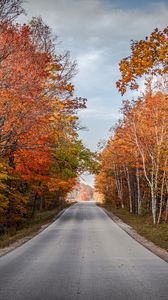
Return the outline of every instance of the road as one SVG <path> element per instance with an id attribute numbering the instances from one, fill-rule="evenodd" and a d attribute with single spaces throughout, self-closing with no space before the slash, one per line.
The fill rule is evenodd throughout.
<path id="1" fill-rule="evenodd" d="M 106 215 L 104 211 L 93 203 L 78 203 L 70 208 L 58 219 L 37 236 L 15 250 L 0 258 L 0 300 L 67 300 L 75 299 L 84 300 L 137 300 L 143 300 L 168 299 L 168 264 L 152 253 L 137 242 L 126 233 Z"/>

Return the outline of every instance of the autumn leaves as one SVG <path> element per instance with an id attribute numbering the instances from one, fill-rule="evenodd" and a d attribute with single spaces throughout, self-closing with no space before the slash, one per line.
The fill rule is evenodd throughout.
<path id="1" fill-rule="evenodd" d="M 74 98 L 74 87 L 70 81 L 76 72 L 76 63 L 72 61 L 68 52 L 60 54 L 56 52 L 55 43 L 51 29 L 39 18 L 33 17 L 30 23 L 22 26 L 12 21 L 23 11 L 21 5 L 23 1 L 15 0 L 3 0 L 0 15 L 0 166 L 1 170 L 0 185 L 0 210 L 1 230 L 6 227 L 20 224 L 23 219 L 33 215 L 37 209 L 50 208 L 58 204 L 60 198 L 63 199 L 76 182 L 77 176 L 85 170 L 94 171 L 95 155 L 85 148 L 78 137 L 78 123 L 77 110 L 86 108 L 86 99 Z"/>
<path id="2" fill-rule="evenodd" d="M 60 199 L 63 199 L 76 183 L 77 176 L 86 170 L 93 172 L 97 171 L 96 155 L 84 147 L 78 136 L 79 125 L 77 114 L 78 110 L 86 108 L 86 99 L 74 97 L 74 87 L 71 80 L 76 73 L 76 62 L 71 60 L 69 52 L 63 53 L 57 53 L 56 43 L 51 30 L 40 18 L 33 17 L 29 24 L 20 25 L 14 22 L 17 16 L 24 12 L 21 0 L 2 0 L 0 14 L 0 231 L 6 227 L 19 225 L 23 219 L 33 215 L 37 209 L 45 209 L 54 207 Z M 168 28 L 161 31 L 155 29 L 150 36 L 143 40 L 131 42 L 131 55 L 121 60 L 120 65 L 121 79 L 115 84 L 123 96 L 128 88 L 132 90 L 139 88 L 139 78 L 146 79 L 146 92 L 133 101 L 125 100 L 122 108 L 123 118 L 116 124 L 113 135 L 100 155 L 101 170 L 96 179 L 97 190 L 102 193 L 117 206 L 128 207 L 131 213 L 140 214 L 145 211 L 151 213 L 154 223 L 167 222 L 168 218 L 167 144 L 168 140 L 167 131 L 168 112 L 167 95 L 168 37 Z"/>
<path id="3" fill-rule="evenodd" d="M 168 26 L 164 30 L 160 31 L 157 29 L 154 30 L 148 38 L 147 36 L 144 40 L 136 41 L 131 41 L 131 55 L 121 60 L 120 65 L 121 79 L 117 81 L 116 85 L 119 91 L 123 96 L 125 93 L 128 86 L 130 89 L 134 90 L 138 89 L 139 85 L 138 84 L 137 79 L 145 75 L 156 75 L 156 76 L 160 75 L 162 76 L 168 72 Z"/>
<path id="4" fill-rule="evenodd" d="M 105 148 L 100 155 L 101 167 L 101 171 L 96 179 L 97 190 L 105 195 L 107 200 L 111 202 L 118 207 L 128 207 L 131 213 L 140 214 L 146 212 L 152 215 L 154 224 L 168 221 L 168 137 L 168 99 L 167 94 L 168 38 L 168 29 L 166 28 L 162 31 L 155 30 L 150 37 L 138 42 L 132 42 L 131 47 L 132 53 L 130 57 L 123 59 L 120 63 L 120 68 L 122 79 L 117 82 L 117 86 L 122 95 L 125 93 L 127 88 L 138 89 L 137 79 L 145 75 L 146 77 L 146 91 L 136 100 L 131 101 L 127 100 L 123 102 L 122 110 L 123 116 L 115 126 L 113 135 L 109 140 Z"/>

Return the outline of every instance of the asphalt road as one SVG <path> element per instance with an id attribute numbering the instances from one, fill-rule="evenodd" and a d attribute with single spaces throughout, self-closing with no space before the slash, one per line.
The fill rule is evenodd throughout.
<path id="1" fill-rule="evenodd" d="M 69 208 L 62 216 L 46 229 L 34 238 L 18 248 L 4 256 L 0 258 L 0 300 L 54 300 L 61 299 L 104 300 L 108 299 L 119 300 L 135 299 L 142 300 L 168 299 L 168 264 L 153 254 L 133 239 L 109 218 L 102 209 L 98 207 L 93 203 L 79 203 Z"/>

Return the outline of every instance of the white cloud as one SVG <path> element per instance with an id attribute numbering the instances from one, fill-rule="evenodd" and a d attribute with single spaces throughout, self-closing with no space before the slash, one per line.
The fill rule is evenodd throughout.
<path id="1" fill-rule="evenodd" d="M 81 110 L 83 111 L 79 112 L 79 117 L 83 117 L 82 118 L 84 121 L 90 119 L 88 118 L 92 118 L 92 120 L 111 120 L 111 122 L 115 121 L 116 120 L 120 117 L 120 113 L 116 111 L 111 111 L 107 112 L 106 108 L 100 107 L 98 108 L 100 109 L 92 108 L 88 108 L 85 110 Z"/>
<path id="2" fill-rule="evenodd" d="M 90 71 L 87 69 L 92 69 L 92 70 L 96 68 L 96 64 L 98 63 L 101 58 L 102 54 L 102 51 L 96 51 L 92 52 L 80 54 L 77 58 L 78 66 L 79 66 L 79 70 L 82 71 L 84 70 L 85 72 L 88 71 L 86 72 Z"/>
<path id="3" fill-rule="evenodd" d="M 74 58 L 77 58 L 79 66 L 79 72 L 75 80 L 76 89 L 78 95 L 88 98 L 88 109 L 79 113 L 82 122 L 90 128 L 90 132 L 81 134 L 87 144 L 93 147 L 97 144 L 98 140 L 108 135 L 108 131 L 118 116 L 118 111 L 121 101 L 121 97 L 117 92 L 115 85 L 120 76 L 118 69 L 118 64 L 121 59 L 129 54 L 130 40 L 139 40 L 150 34 L 153 29 L 157 27 L 161 29 L 167 26 L 168 14 L 168 6 L 167 1 L 152 3 L 152 1 L 148 1 L 142 7 L 141 2 L 145 3 L 145 1 L 137 2 L 136 8 L 131 8 L 131 4 L 126 7 L 127 1 L 110 0 L 109 2 L 104 0 L 40 0 L 27 0 L 25 6 L 28 11 L 28 16 L 35 15 L 41 15 L 46 22 L 50 25 L 63 42 L 60 47 L 70 50 Z M 120 5 L 123 1 L 124 6 Z M 126 94 L 130 97 L 131 93 Z"/>

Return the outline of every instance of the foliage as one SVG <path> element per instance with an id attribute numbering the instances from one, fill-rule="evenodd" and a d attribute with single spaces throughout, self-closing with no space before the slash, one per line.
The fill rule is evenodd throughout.
<path id="1" fill-rule="evenodd" d="M 96 172 L 96 155 L 84 147 L 78 136 L 79 127 L 77 114 L 78 110 L 86 108 L 86 99 L 75 97 L 72 79 L 76 72 L 76 62 L 71 60 L 69 52 L 57 53 L 55 45 L 56 38 L 53 37 L 51 28 L 39 17 L 33 17 L 29 24 L 20 25 L 14 23 L 15 18 L 23 12 L 21 0 L 1 0 L 0 21 L 0 141 L 0 224 L 2 231 L 9 227 L 18 227 L 24 219 L 29 218 L 38 210 L 53 208 L 63 201 L 66 195 L 73 187 L 76 182 L 78 175 L 87 170 Z"/>
<path id="2" fill-rule="evenodd" d="M 139 86 L 136 80 L 144 75 L 157 75 L 155 76 L 166 74 L 168 73 L 168 26 L 164 29 L 159 31 L 157 28 L 152 32 L 150 36 L 145 38 L 144 40 L 136 41 L 131 41 L 131 55 L 121 60 L 120 65 L 121 79 L 117 81 L 116 85 L 119 91 L 122 95 L 125 94 L 127 87 L 131 87 L 131 90 L 138 89 Z"/>
<path id="3" fill-rule="evenodd" d="M 100 172 L 97 176 L 96 181 L 96 188 L 99 193 L 103 193 L 107 201 L 113 204 L 116 208 L 129 209 L 130 213 L 139 215 L 148 214 L 152 215 L 153 224 L 157 224 L 168 221 L 168 150 L 168 130 L 167 132 L 168 114 L 167 80 L 168 66 L 168 28 L 161 30 L 155 29 L 148 38 L 138 41 L 132 41 L 131 46 L 131 55 L 121 60 L 120 65 L 121 78 L 116 84 L 119 91 L 123 96 L 129 86 L 131 90 L 139 89 L 138 79 L 145 75 L 146 90 L 144 94 L 132 101 L 124 100 L 121 111 L 123 115 L 114 128 L 114 133 L 100 154 Z"/>
<path id="4" fill-rule="evenodd" d="M 168 99 L 164 93 L 157 91 L 152 96 L 150 88 L 144 96 L 133 102 L 125 101 L 123 104 L 123 117 L 115 127 L 114 135 L 109 140 L 105 148 L 100 155 L 101 167 L 101 171 L 97 178 L 97 190 L 105 195 L 107 199 L 111 199 L 111 202 L 117 207 L 128 207 L 131 213 L 140 214 L 145 210 L 152 214 L 154 224 L 162 222 L 167 222 L 168 218 L 168 200 L 167 196 L 168 178 L 168 154 L 167 150 L 168 144 L 168 134 L 167 130 L 168 114 Z"/>

